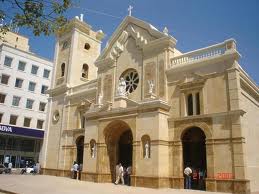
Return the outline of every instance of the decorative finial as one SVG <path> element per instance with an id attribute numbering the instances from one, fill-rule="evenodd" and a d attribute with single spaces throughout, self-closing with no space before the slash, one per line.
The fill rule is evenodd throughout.
<path id="1" fill-rule="evenodd" d="M 168 31 L 167 27 L 164 27 L 163 33 L 166 35 L 168 35 L 169 31 Z"/>
<path id="2" fill-rule="evenodd" d="M 128 12 L 129 10 L 129 16 L 133 15 L 132 14 L 132 12 L 133 6 L 129 5 Z"/>

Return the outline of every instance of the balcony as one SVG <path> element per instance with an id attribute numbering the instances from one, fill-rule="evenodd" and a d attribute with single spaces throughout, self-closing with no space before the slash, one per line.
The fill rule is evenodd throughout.
<path id="1" fill-rule="evenodd" d="M 218 57 L 218 56 L 222 56 L 228 53 L 233 53 L 233 52 L 237 53 L 236 48 L 236 43 L 234 39 L 230 39 L 218 44 L 217 44 L 204 48 L 189 52 L 179 56 L 171 58 L 170 61 L 169 69 L 172 68 L 176 67 L 174 66 L 190 63 L 194 63 L 204 61 L 208 59 L 212 59 Z"/>

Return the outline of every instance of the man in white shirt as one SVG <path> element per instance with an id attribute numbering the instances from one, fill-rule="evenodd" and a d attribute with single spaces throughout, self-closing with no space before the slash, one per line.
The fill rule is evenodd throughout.
<path id="1" fill-rule="evenodd" d="M 9 162 L 8 165 L 8 173 L 10 173 L 11 175 L 12 167 L 12 162 Z"/>
<path id="2" fill-rule="evenodd" d="M 184 170 L 185 178 L 185 188 L 187 189 L 191 189 L 191 179 L 192 169 L 191 168 L 187 166 Z"/>
<path id="3" fill-rule="evenodd" d="M 73 169 L 74 177 L 72 178 L 77 179 L 78 165 L 76 161 L 74 161 Z"/>
<path id="4" fill-rule="evenodd" d="M 119 182 L 121 179 L 121 181 L 124 186 L 124 179 L 123 174 L 124 176 L 123 171 L 124 170 L 122 165 L 121 164 L 120 162 L 119 164 L 118 174 L 115 182 L 116 186 Z"/>

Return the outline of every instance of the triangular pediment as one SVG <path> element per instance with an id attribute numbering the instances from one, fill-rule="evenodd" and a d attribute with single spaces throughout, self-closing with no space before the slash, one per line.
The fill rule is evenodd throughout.
<path id="1" fill-rule="evenodd" d="M 137 47 L 142 48 L 146 45 L 158 39 L 165 38 L 170 38 L 176 40 L 172 37 L 166 32 L 161 32 L 153 26 L 150 24 L 144 21 L 138 19 L 131 16 L 127 16 L 118 27 L 113 34 L 107 43 L 105 48 L 103 50 L 100 55 L 97 59 L 95 63 L 97 66 L 104 61 L 108 62 L 109 61 L 113 61 L 117 59 L 120 55 L 123 52 L 125 43 L 128 39 L 129 37 L 133 37 L 135 39 Z"/>

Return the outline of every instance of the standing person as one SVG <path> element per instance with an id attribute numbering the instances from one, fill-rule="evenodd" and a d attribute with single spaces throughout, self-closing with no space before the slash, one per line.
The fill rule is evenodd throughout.
<path id="1" fill-rule="evenodd" d="M 41 169 L 39 161 L 37 161 L 36 165 L 37 173 L 40 174 L 40 171 Z"/>
<path id="2" fill-rule="evenodd" d="M 127 168 L 125 167 L 123 168 L 123 172 L 124 184 L 127 185 L 128 185 L 128 177 Z"/>
<path id="3" fill-rule="evenodd" d="M 204 171 L 201 167 L 199 170 L 199 189 L 204 190 L 205 190 L 205 181 L 204 183 L 205 175 L 205 169 Z"/>
<path id="4" fill-rule="evenodd" d="M 130 186 L 131 184 L 131 176 L 130 178 L 132 171 L 132 167 L 130 166 L 128 166 L 126 172 L 127 170 L 128 178 L 127 184 L 128 183 L 127 185 Z"/>
<path id="5" fill-rule="evenodd" d="M 191 168 L 187 166 L 184 170 L 185 178 L 185 188 L 187 189 L 191 189 L 191 179 L 192 169 Z"/>
<path id="6" fill-rule="evenodd" d="M 194 189 L 198 189 L 199 187 L 199 169 L 193 169 L 192 177 L 193 181 L 193 187 Z"/>
<path id="7" fill-rule="evenodd" d="M 83 165 L 84 164 L 79 164 L 78 171 L 78 180 L 81 180 L 81 176 Z"/>
<path id="8" fill-rule="evenodd" d="M 11 174 L 12 170 L 12 164 L 11 160 L 8 164 L 8 173 Z"/>
<path id="9" fill-rule="evenodd" d="M 123 171 L 123 165 L 122 167 L 121 163 L 119 163 L 118 175 L 116 180 L 115 183 L 117 185 L 121 179 L 122 184 L 124 185 Z"/>
<path id="10" fill-rule="evenodd" d="M 74 161 L 73 168 L 73 179 L 77 179 L 78 167 L 78 165 L 76 161 Z"/>

